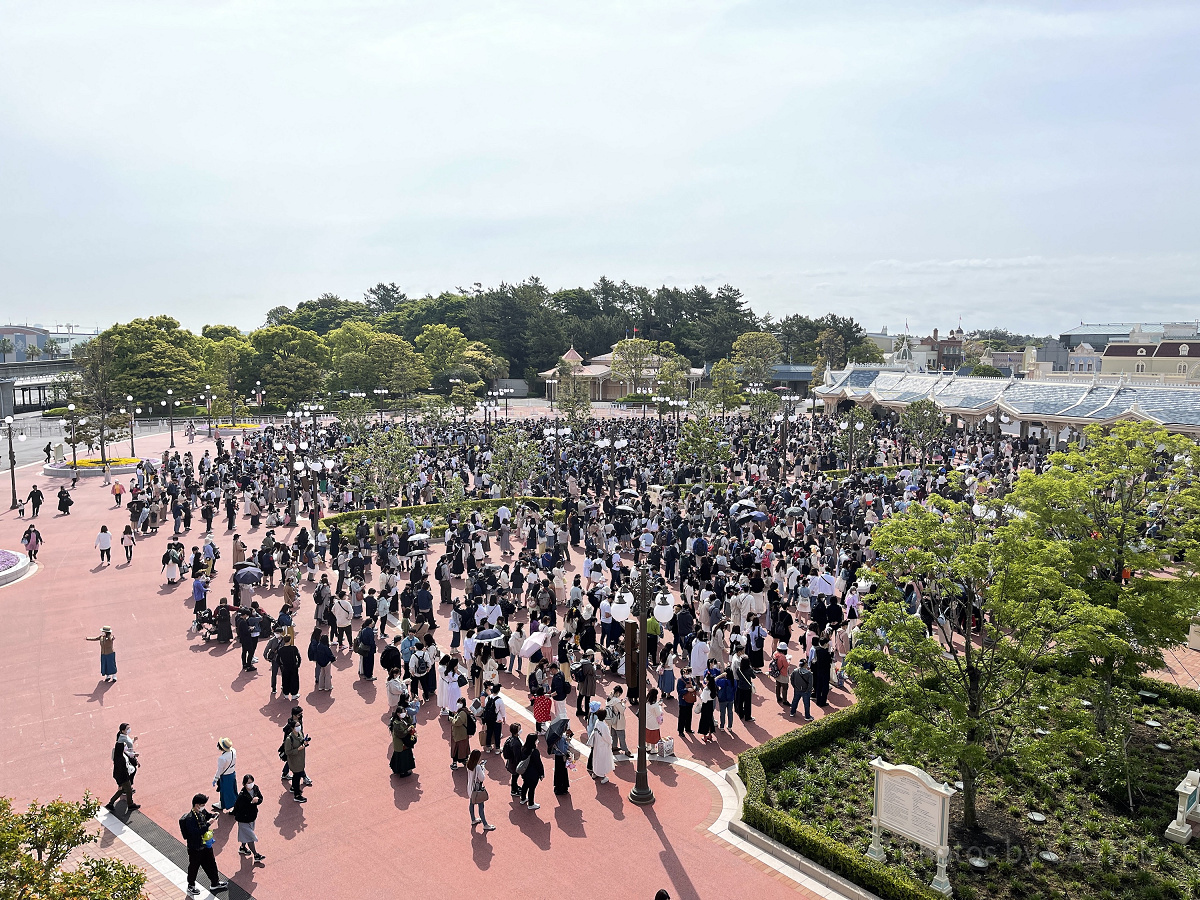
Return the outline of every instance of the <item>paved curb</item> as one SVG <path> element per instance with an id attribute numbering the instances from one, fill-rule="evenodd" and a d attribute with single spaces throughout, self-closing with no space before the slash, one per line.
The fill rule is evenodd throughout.
<path id="1" fill-rule="evenodd" d="M 28 555 L 17 551 L 9 551 L 18 557 L 18 561 L 16 565 L 2 571 L 0 571 L 0 586 L 2 586 L 18 581 L 26 576 L 29 572 L 31 565 Z"/>
<path id="2" fill-rule="evenodd" d="M 42 476 L 57 478 L 70 478 L 76 475 L 81 478 L 104 476 L 104 467 L 94 467 L 90 466 L 73 468 L 69 466 L 61 467 L 50 465 L 43 465 Z M 114 476 L 134 473 L 137 469 L 137 465 L 123 465 L 110 468 L 110 474 Z"/>

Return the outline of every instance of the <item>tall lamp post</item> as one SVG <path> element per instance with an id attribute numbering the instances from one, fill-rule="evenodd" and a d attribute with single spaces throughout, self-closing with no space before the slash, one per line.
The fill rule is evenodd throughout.
<path id="1" fill-rule="evenodd" d="M 509 416 L 508 399 L 513 392 L 513 388 L 500 388 L 498 391 L 499 395 L 503 396 L 505 407 L 505 420 L 507 421 Z"/>
<path id="2" fill-rule="evenodd" d="M 126 400 L 130 404 L 128 408 L 122 407 L 120 410 L 122 414 L 128 414 L 130 421 L 130 457 L 136 457 L 134 434 L 136 421 L 135 414 L 142 414 L 142 407 L 133 407 L 133 395 L 127 395 Z"/>
<path id="3" fill-rule="evenodd" d="M 548 391 L 550 402 L 550 408 L 553 412 L 557 392 L 556 387 L 558 383 L 558 379 L 554 378 L 544 380 L 548 388 L 554 388 L 554 390 Z"/>
<path id="4" fill-rule="evenodd" d="M 647 621 L 651 600 L 651 588 L 649 568 L 644 564 L 639 567 L 638 575 L 630 583 L 635 603 L 638 628 L 638 644 L 637 663 L 634 675 L 638 699 L 638 752 L 635 785 L 628 796 L 630 801 L 639 805 L 654 804 L 655 796 L 648 783 L 648 765 L 646 744 L 647 716 L 646 688 Z M 627 683 L 631 674 L 627 666 Z"/>
<path id="5" fill-rule="evenodd" d="M 15 476 L 15 453 L 13 445 L 13 437 L 14 417 L 11 415 L 7 415 L 4 420 L 7 427 L 8 446 L 9 456 L 11 488 L 12 493 L 10 509 L 17 509 L 19 504 L 18 500 Z M 28 438 L 23 431 L 18 437 L 18 441 L 23 442 Z"/>
<path id="6" fill-rule="evenodd" d="M 848 432 L 849 444 L 849 449 L 848 472 L 853 472 L 855 461 L 855 449 L 854 451 L 856 433 L 861 432 L 864 428 L 864 423 L 860 421 L 855 421 L 852 429 L 848 420 L 844 419 L 839 423 L 839 427 L 843 432 Z"/>
<path id="7" fill-rule="evenodd" d="M 211 439 L 213 430 L 212 409 L 214 397 L 212 391 L 212 386 L 206 383 L 204 397 L 208 422 L 207 423 L 207 436 Z"/>
<path id="8" fill-rule="evenodd" d="M 76 407 L 74 403 L 69 403 L 67 408 L 68 410 L 71 429 L 72 461 L 72 469 L 77 471 L 77 456 L 76 425 L 77 417 L 75 413 Z"/>
<path id="9" fill-rule="evenodd" d="M 658 415 L 659 433 L 659 438 L 661 444 L 665 439 L 663 412 L 664 404 L 669 403 L 670 399 L 667 395 L 655 395 L 652 399 L 656 406 Z"/>
<path id="10" fill-rule="evenodd" d="M 780 398 L 783 403 L 783 415 L 781 427 L 781 443 L 784 457 L 786 461 L 787 452 L 788 426 L 789 421 L 796 421 L 788 417 L 792 414 L 792 404 L 800 399 L 798 395 L 791 393 L 785 393 Z"/>
<path id="11" fill-rule="evenodd" d="M 389 393 L 388 389 L 381 388 L 377 388 L 372 391 L 376 396 L 378 402 L 376 403 L 385 402 L 384 399 Z M 380 424 L 383 424 L 383 409 L 379 408 Z"/>
<path id="12" fill-rule="evenodd" d="M 173 389 L 167 389 L 167 399 L 159 402 L 161 405 L 167 408 L 169 417 L 170 427 L 170 440 L 169 449 L 175 449 L 173 421 L 173 415 L 174 407 L 179 405 L 179 401 L 173 400 Z"/>

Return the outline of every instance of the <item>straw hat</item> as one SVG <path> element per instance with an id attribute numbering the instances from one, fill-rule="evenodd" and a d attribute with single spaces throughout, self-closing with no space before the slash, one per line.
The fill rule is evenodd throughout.
<path id="1" fill-rule="evenodd" d="M 230 739 L 226 738 L 222 738 L 218 741 L 217 748 L 223 752 L 227 751 L 233 748 Z"/>

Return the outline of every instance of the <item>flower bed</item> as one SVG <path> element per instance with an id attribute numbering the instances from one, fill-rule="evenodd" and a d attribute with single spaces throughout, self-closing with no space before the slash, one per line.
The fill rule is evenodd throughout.
<path id="1" fill-rule="evenodd" d="M 9 551 L 0 549 L 0 572 L 13 568 L 20 562 L 20 558 L 16 554 Z"/>
<path id="2" fill-rule="evenodd" d="M 113 467 L 126 466 L 136 466 L 141 460 L 138 458 L 117 457 L 108 459 L 107 464 Z M 90 459 L 79 459 L 77 463 L 78 468 L 102 468 L 105 464 L 102 460 L 89 458 Z M 69 468 L 70 464 L 63 463 Z"/>
<path id="3" fill-rule="evenodd" d="M 1129 753 L 1136 811 L 1130 814 L 1123 783 L 1076 753 L 1050 754 L 1023 768 L 1011 763 L 980 778 L 977 831 L 963 827 L 961 796 L 951 799 L 951 882 L 956 896 L 973 900 L 1030 900 L 1037 898 L 1090 896 L 1100 900 L 1200 897 L 1200 847 L 1166 842 L 1162 833 L 1176 811 L 1176 785 L 1190 769 L 1200 769 L 1200 734 L 1194 714 L 1200 709 L 1200 693 L 1144 679 L 1130 686 L 1160 694 L 1154 705 L 1135 708 Z M 881 723 L 885 708 L 859 704 L 739 756 L 739 771 L 748 791 L 744 811 L 744 822 L 887 900 L 928 900 L 938 896 L 927 887 L 936 869 L 934 858 L 903 838 L 885 836 L 886 863 L 876 863 L 864 855 L 870 841 L 874 783 L 871 758 L 919 765 L 940 781 L 955 782 L 957 774 L 927 760 L 901 758 Z M 967 860 L 976 855 L 990 864 L 980 873 Z M 1056 710 L 1050 709 L 1041 725 L 1053 729 Z M 1027 817 L 1030 812 L 1042 812 L 1047 821 L 1036 825 Z M 1044 862 L 1038 855 L 1045 850 L 1057 854 L 1058 862 Z M 1156 749 L 1155 743 L 1166 741 L 1171 751 Z"/>

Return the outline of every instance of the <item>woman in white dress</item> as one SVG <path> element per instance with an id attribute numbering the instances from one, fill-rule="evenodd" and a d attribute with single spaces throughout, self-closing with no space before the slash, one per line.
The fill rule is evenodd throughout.
<path id="1" fill-rule="evenodd" d="M 592 751 L 591 760 L 593 776 L 597 778 L 603 783 L 607 783 L 610 775 L 615 768 L 614 758 L 612 748 L 612 737 L 611 730 L 605 721 L 607 714 L 606 710 L 602 709 L 596 712 L 596 722 L 588 739 L 588 743 Z"/>
<path id="2" fill-rule="evenodd" d="M 439 669 L 438 701 L 440 709 L 448 716 L 456 707 L 462 692 L 459 682 L 458 660 L 449 657 Z"/>

